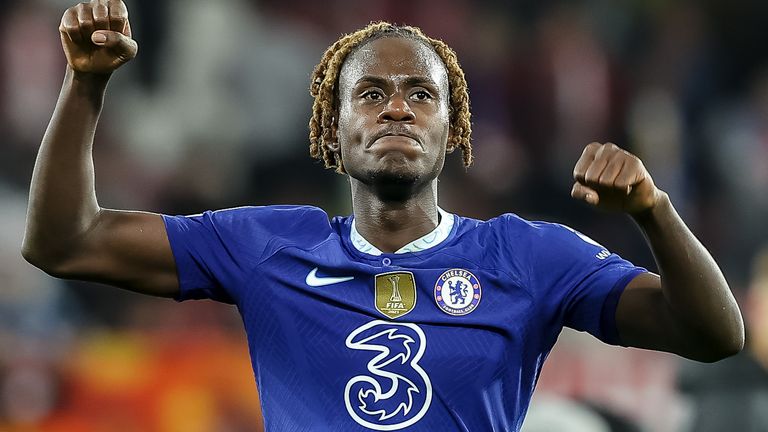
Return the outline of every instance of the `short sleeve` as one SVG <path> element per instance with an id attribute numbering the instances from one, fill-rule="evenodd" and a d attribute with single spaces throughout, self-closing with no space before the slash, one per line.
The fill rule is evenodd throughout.
<path id="1" fill-rule="evenodd" d="M 163 215 L 166 230 L 176 264 L 180 291 L 176 299 L 180 301 L 191 299 L 210 299 L 226 303 L 236 303 L 239 291 L 245 280 L 254 268 L 270 239 L 269 228 L 260 222 L 263 218 L 258 218 L 259 208 L 244 208 L 210 211 L 192 216 L 175 216 Z"/>
<path id="2" fill-rule="evenodd" d="M 616 345 L 620 343 L 616 322 L 616 311 L 620 297 L 628 283 L 636 276 L 647 271 L 612 253 L 588 237 L 564 225 L 543 223 L 536 223 L 539 245 L 534 248 L 535 274 L 536 283 L 544 288 L 545 298 L 541 299 L 556 315 L 564 326 L 580 331 L 586 331 L 604 342 Z"/>

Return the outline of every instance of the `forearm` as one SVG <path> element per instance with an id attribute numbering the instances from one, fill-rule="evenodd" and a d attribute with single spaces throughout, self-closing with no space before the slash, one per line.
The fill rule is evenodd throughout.
<path id="1" fill-rule="evenodd" d="M 78 75 L 68 67 L 65 79 L 51 120 L 42 141 L 36 161 L 31 182 L 27 220 L 23 251 L 25 257 L 39 265 L 67 253 L 77 239 L 91 227 L 99 211 L 94 185 L 94 173 L 92 150 L 94 136 L 103 101 L 108 75 Z"/>
<path id="2" fill-rule="evenodd" d="M 717 351 L 728 353 L 740 350 L 744 340 L 744 326 L 739 308 L 723 275 L 714 259 L 688 228 L 673 207 L 667 195 L 663 194 L 658 203 L 653 209 L 634 217 L 644 233 L 653 252 L 661 277 L 662 292 L 672 314 L 684 328 L 691 329 L 685 336 L 690 343 Z"/>

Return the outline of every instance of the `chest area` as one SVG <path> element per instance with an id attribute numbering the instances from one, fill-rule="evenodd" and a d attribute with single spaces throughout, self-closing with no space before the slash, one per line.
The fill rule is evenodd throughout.
<path id="1" fill-rule="evenodd" d="M 396 321 L 444 323 L 448 325 L 460 325 L 464 323 L 484 323 L 513 322 L 524 320 L 531 314 L 535 303 L 531 287 L 525 286 L 523 276 L 495 262 L 479 262 L 462 255 L 437 253 L 426 257 L 389 255 L 366 259 L 352 257 L 332 245 L 309 251 L 289 249 L 273 256 L 262 265 L 260 272 L 244 286 L 246 305 L 299 308 L 307 314 L 316 309 L 320 313 L 329 313 L 330 309 L 341 308 L 379 319 Z"/>
<path id="2" fill-rule="evenodd" d="M 479 402 L 484 393 L 502 401 L 504 389 L 517 388 L 521 376 L 534 376 L 525 366 L 537 344 L 531 325 L 535 323 L 535 302 L 520 278 L 508 270 L 450 254 L 414 259 L 386 255 L 377 260 L 360 261 L 334 251 L 315 250 L 310 252 L 295 250 L 269 258 L 261 272 L 244 287 L 248 294 L 241 306 L 252 351 L 264 380 L 300 382 L 305 393 L 317 388 L 317 394 L 327 395 L 327 405 L 341 409 L 340 416 L 360 425 L 373 429 L 433 421 L 449 421 L 440 412 L 482 412 Z M 440 403 L 451 408 L 442 411 L 433 398 L 433 394 L 440 394 Z M 456 427 L 437 427 L 431 430 L 450 430 Z"/>

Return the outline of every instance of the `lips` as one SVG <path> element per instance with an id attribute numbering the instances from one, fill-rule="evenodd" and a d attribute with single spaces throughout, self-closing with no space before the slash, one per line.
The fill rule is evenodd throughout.
<path id="1" fill-rule="evenodd" d="M 394 129 L 396 130 L 390 129 L 384 130 L 379 132 L 375 134 L 366 147 L 371 147 L 375 142 L 384 137 L 391 136 L 400 136 L 409 138 L 413 140 L 421 147 L 423 147 L 420 140 L 416 135 L 409 131 L 405 129 L 401 128 Z"/>

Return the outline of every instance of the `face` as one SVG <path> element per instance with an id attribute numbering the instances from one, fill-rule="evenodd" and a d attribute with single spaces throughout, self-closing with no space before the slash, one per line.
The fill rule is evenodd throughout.
<path id="1" fill-rule="evenodd" d="M 437 178 L 443 166 L 449 132 L 449 90 L 447 72 L 442 60 L 431 48 L 420 42 L 400 37 L 385 37 L 367 43 L 360 47 L 347 58 L 340 72 L 339 83 L 339 111 L 337 137 L 343 164 L 350 178 L 372 186 L 416 186 L 426 184 Z"/>

